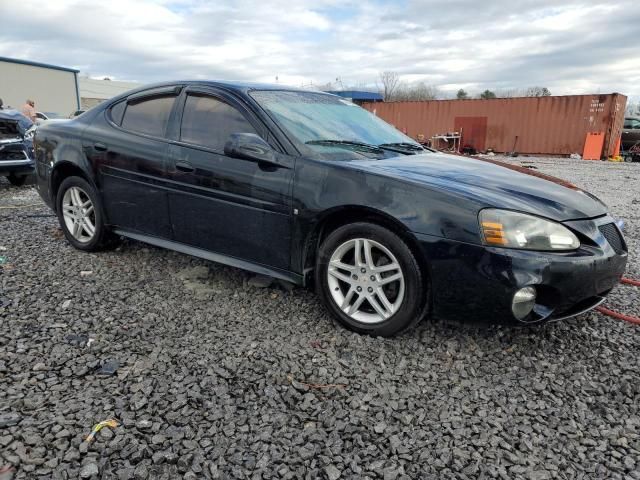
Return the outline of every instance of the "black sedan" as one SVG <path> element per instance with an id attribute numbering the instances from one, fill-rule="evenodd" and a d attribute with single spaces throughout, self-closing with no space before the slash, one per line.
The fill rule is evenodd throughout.
<path id="1" fill-rule="evenodd" d="M 273 86 L 216 82 L 177 82 L 138 89 L 108 101 L 70 122 L 46 124 L 36 131 L 37 185 L 41 196 L 56 213 L 68 241 L 80 250 L 91 251 L 110 246 L 119 235 L 304 285 L 314 283 L 329 311 L 344 325 L 359 332 L 388 336 L 401 332 L 428 315 L 447 319 L 530 324 L 573 316 L 597 306 L 621 278 L 628 254 L 621 232 L 599 199 L 569 184 L 516 167 L 429 151 L 381 120 L 346 100 L 329 94 Z"/>

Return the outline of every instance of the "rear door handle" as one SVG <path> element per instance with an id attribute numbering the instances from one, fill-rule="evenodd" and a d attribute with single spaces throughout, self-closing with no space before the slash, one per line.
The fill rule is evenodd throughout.
<path id="1" fill-rule="evenodd" d="M 192 164 L 186 161 L 177 161 L 175 165 L 176 169 L 185 172 L 192 172 L 195 170 Z"/>
<path id="2" fill-rule="evenodd" d="M 95 143 L 94 145 L 94 149 L 98 151 L 105 151 L 107 150 L 107 146 L 105 144 L 101 143 Z"/>

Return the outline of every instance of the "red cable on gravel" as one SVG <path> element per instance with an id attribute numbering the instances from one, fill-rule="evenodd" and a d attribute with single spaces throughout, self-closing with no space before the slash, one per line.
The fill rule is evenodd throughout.
<path id="1" fill-rule="evenodd" d="M 621 283 L 627 284 L 640 287 L 640 281 L 624 277 L 621 279 Z"/>
<path id="2" fill-rule="evenodd" d="M 633 324 L 640 325 L 640 318 L 627 315 L 614 311 L 602 306 L 597 306 L 596 310 L 603 314 L 607 315 L 611 317 L 623 320 Z M 640 281 L 624 277 L 621 279 L 621 283 L 630 285 L 640 287 Z"/>
<path id="3" fill-rule="evenodd" d="M 629 322 L 630 323 L 640 325 L 640 318 L 630 316 L 613 311 L 601 306 L 597 307 L 596 306 L 596 310 L 606 315 Z"/>

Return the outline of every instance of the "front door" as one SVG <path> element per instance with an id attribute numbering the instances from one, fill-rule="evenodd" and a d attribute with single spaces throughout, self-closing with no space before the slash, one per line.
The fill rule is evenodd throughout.
<path id="1" fill-rule="evenodd" d="M 290 264 L 291 208 L 291 187 L 293 158 L 282 156 L 291 163 L 283 168 L 263 165 L 256 162 L 224 156 L 224 146 L 231 133 L 257 133 L 265 138 L 264 127 L 244 106 L 226 94 L 189 88 L 182 96 L 183 108 L 180 125 L 175 134 L 175 140 L 169 148 L 168 161 L 168 178 L 172 185 L 169 194 L 170 216 L 176 241 L 212 252 L 288 271 Z"/>

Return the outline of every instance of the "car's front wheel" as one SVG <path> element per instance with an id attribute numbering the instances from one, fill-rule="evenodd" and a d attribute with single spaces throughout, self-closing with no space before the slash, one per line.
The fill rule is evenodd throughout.
<path id="1" fill-rule="evenodd" d="M 84 178 L 72 176 L 65 179 L 60 186 L 56 197 L 58 220 L 67 239 L 75 248 L 86 251 L 94 251 L 99 250 L 113 243 L 113 236 L 106 228 L 100 200 L 95 190 Z"/>
<path id="2" fill-rule="evenodd" d="M 424 312 L 428 294 L 422 272 L 411 250 L 401 238 L 385 228 L 371 223 L 354 223 L 338 228 L 325 239 L 318 252 L 316 270 L 316 286 L 328 309 L 343 325 L 357 332 L 383 336 L 392 336 L 407 329 L 419 321 Z"/>

